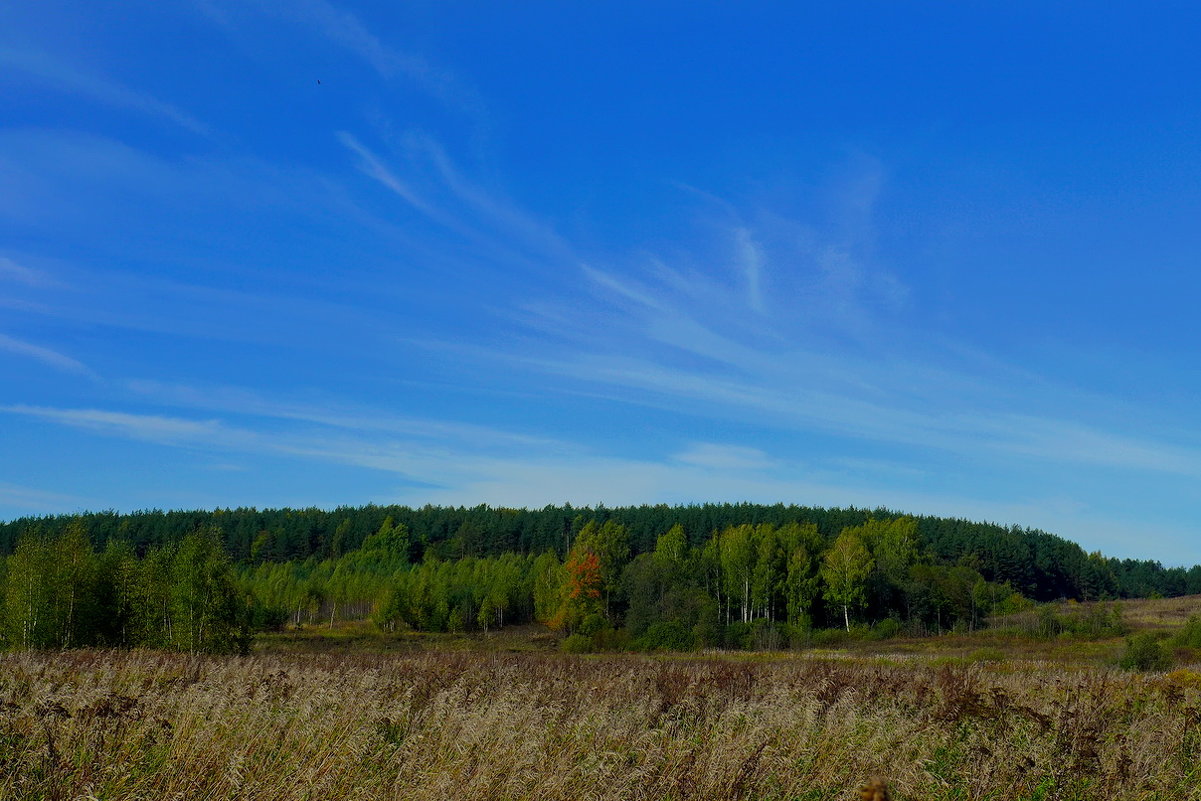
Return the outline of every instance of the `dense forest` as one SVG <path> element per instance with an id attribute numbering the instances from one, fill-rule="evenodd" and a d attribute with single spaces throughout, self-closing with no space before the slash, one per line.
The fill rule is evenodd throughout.
<path id="1" fill-rule="evenodd" d="M 0 631 L 10 647 L 66 647 L 91 644 L 227 651 L 244 649 L 253 628 L 370 617 L 382 630 L 467 631 L 538 621 L 567 635 L 567 647 L 765 647 L 806 641 L 821 627 L 921 634 L 980 625 L 987 616 L 1058 598 L 1088 600 L 1201 593 L 1201 568 L 1165 568 L 1157 562 L 1110 559 L 1046 532 L 954 519 L 906 516 L 886 510 L 716 504 L 614 508 L 547 507 L 543 509 L 362 507 L 333 509 L 107 513 L 21 519 L 0 526 Z"/>

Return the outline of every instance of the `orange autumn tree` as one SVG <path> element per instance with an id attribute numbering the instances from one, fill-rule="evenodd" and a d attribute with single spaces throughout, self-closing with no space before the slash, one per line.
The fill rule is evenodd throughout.
<path id="1" fill-rule="evenodd" d="M 599 556 L 590 551 L 570 554 L 566 566 L 568 577 L 568 598 L 584 603 L 588 599 L 598 601 L 601 597 L 602 578 L 601 573 L 601 564 Z"/>
<path id="2" fill-rule="evenodd" d="M 559 564 L 553 553 L 544 553 L 534 566 L 533 586 L 536 618 L 551 628 L 562 631 L 576 631 L 587 616 L 594 616 L 611 624 L 610 609 L 613 598 L 620 592 L 622 571 L 630 558 L 629 533 L 625 526 L 609 521 L 599 525 L 593 520 L 584 524 L 573 541 L 564 563 Z"/>
<path id="3" fill-rule="evenodd" d="M 544 575 L 539 583 L 546 585 L 543 594 L 544 617 L 538 618 L 550 627 L 561 631 L 578 629 L 581 621 L 589 615 L 599 614 L 604 581 L 600 568 L 600 557 L 591 551 L 573 549 L 562 566 L 552 570 L 543 570 Z"/>
<path id="4" fill-rule="evenodd" d="M 590 551 L 579 549 L 573 549 L 564 565 L 565 581 L 564 601 L 556 621 L 561 629 L 575 630 L 588 615 L 599 613 L 601 609 L 603 578 L 601 568 L 601 561 L 598 555 Z"/>

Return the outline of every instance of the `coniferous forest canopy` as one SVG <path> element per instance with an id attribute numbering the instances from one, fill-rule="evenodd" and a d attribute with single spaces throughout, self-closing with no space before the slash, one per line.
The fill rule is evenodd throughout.
<path id="1" fill-rule="evenodd" d="M 368 506 L 319 509 L 111 512 L 20 519 L 0 525 L 0 629 L 7 647 L 142 646 L 229 653 L 247 649 L 253 631 L 285 625 L 369 618 L 383 631 L 482 631 L 536 621 L 565 634 L 568 649 L 614 648 L 773 647 L 808 641 L 815 628 L 922 634 L 983 625 L 985 617 L 1056 599 L 1096 600 L 1201 593 L 1201 566 L 1165 568 L 1157 562 L 1107 558 L 1047 532 L 946 518 L 905 516 L 892 511 L 735 504 L 689 506 L 498 508 Z"/>

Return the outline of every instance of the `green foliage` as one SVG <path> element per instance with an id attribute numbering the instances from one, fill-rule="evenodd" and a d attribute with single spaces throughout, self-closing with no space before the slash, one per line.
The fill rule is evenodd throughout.
<path id="1" fill-rule="evenodd" d="M 89 646 L 148 646 L 209 653 L 242 653 L 248 648 L 252 610 L 234 583 L 233 569 L 215 530 L 199 531 L 185 537 L 176 547 L 153 549 L 140 561 L 126 542 L 112 541 L 97 555 L 80 525 L 70 525 L 60 533 L 29 532 L 6 563 L 1 591 L 5 643 L 16 649 L 66 648 Z"/>
<path id="2" fill-rule="evenodd" d="M 823 560 L 821 574 L 826 586 L 825 595 L 828 600 L 841 607 L 846 630 L 850 630 L 849 610 L 863 605 L 867 599 L 865 583 L 874 568 L 874 563 L 858 532 L 853 529 L 846 529 L 839 536 Z"/>
<path id="3" fill-rule="evenodd" d="M 408 547 L 386 547 L 382 550 L 414 563 L 433 556 L 446 560 L 467 556 L 494 557 L 510 551 L 536 555 L 551 550 L 564 559 L 573 537 L 590 520 L 599 528 L 609 522 L 627 529 L 630 557 L 655 550 L 656 540 L 677 525 L 692 548 L 698 548 L 716 532 L 743 525 L 774 527 L 779 540 L 788 540 L 788 527 L 811 527 L 817 539 L 804 544 L 815 559 L 844 528 L 858 528 L 878 566 L 869 583 L 869 607 L 908 614 L 895 590 L 907 582 L 903 564 L 967 565 L 989 583 L 1010 585 L 1015 592 L 1040 602 L 1069 597 L 1084 600 L 1201 593 L 1201 568 L 1166 568 L 1154 561 L 1107 558 L 1042 531 L 937 517 L 906 517 L 884 509 L 828 509 L 787 505 L 701 504 L 688 506 L 649 506 L 614 508 L 554 506 L 531 510 L 488 507 L 437 507 L 369 506 L 331 509 L 240 509 L 153 511 L 25 518 L 0 524 L 0 555 L 12 555 L 21 536 L 35 528 L 55 537 L 77 520 L 95 548 L 111 540 L 126 540 L 140 555 L 155 547 L 175 545 L 191 532 L 212 526 L 220 529 L 227 553 L 239 564 L 320 562 L 357 551 L 391 519 L 393 530 L 402 528 L 408 538 Z M 781 546 L 790 555 L 794 546 Z"/>
<path id="4" fill-rule="evenodd" d="M 1193 615 L 1189 617 L 1186 623 L 1171 639 L 1171 644 L 1175 646 L 1197 649 L 1201 649 L 1201 616 Z"/>
<path id="5" fill-rule="evenodd" d="M 842 646 L 852 639 L 852 635 L 849 630 L 841 628 L 828 628 L 815 630 L 810 633 L 809 642 L 813 647 L 820 648 L 836 648 Z"/>
<path id="6" fill-rule="evenodd" d="M 871 629 L 871 638 L 878 640 L 890 639 L 897 636 L 903 627 L 899 620 L 890 617 L 877 622 Z"/>
<path id="7" fill-rule="evenodd" d="M 576 632 L 590 638 L 608 626 L 604 617 L 596 612 L 585 616 Z"/>
<path id="8" fill-rule="evenodd" d="M 578 633 L 570 635 L 563 639 L 560 645 L 561 650 L 566 653 L 575 654 L 590 653 L 593 649 L 593 642 L 591 637 Z"/>
<path id="9" fill-rule="evenodd" d="M 640 647 L 715 647 L 771 649 L 836 638 L 813 629 L 838 625 L 849 638 L 887 638 L 905 632 L 971 631 L 992 615 L 1012 613 L 1031 604 L 1020 590 L 1041 594 L 1067 589 L 1079 597 L 1111 594 L 1125 567 L 1041 533 L 859 510 L 820 510 L 783 506 L 709 505 L 592 510 L 591 518 L 570 507 L 527 510 L 366 507 L 362 509 L 165 513 L 49 519 L 30 529 L 0 566 L 0 632 L 11 647 L 71 647 L 84 644 L 137 645 L 198 651 L 243 649 L 250 629 L 324 625 L 370 617 L 382 631 L 472 632 L 531 622 L 590 638 L 592 649 L 620 648 L 627 640 Z M 1043 636 L 1110 637 L 1126 633 L 1118 607 L 1096 604 L 1059 616 L 1049 606 L 1030 613 L 1031 627 Z M 108 539 L 99 554 L 91 544 L 114 524 L 134 539 Z M 185 533 L 153 526 L 193 524 Z"/>
<path id="10" fill-rule="evenodd" d="M 1153 632 L 1142 632 L 1127 639 L 1125 650 L 1119 661 L 1119 667 L 1125 670 L 1138 671 L 1161 671 L 1168 670 L 1172 665 L 1171 655 L 1164 649 L 1157 634 Z"/>
<path id="11" fill-rule="evenodd" d="M 208 529 L 189 534 L 178 546 L 171 564 L 171 622 L 168 635 L 172 647 L 192 652 L 225 653 L 245 653 L 249 648 L 248 607 L 236 588 L 229 558 L 221 545 L 218 532 Z"/>
<path id="12" fill-rule="evenodd" d="M 693 632 L 680 623 L 673 621 L 665 621 L 652 624 L 635 642 L 636 649 L 644 651 L 687 651 L 692 650 L 695 644 L 695 638 Z"/>

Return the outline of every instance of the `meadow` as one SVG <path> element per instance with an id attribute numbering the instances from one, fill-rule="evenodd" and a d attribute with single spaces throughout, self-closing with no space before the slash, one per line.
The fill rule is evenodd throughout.
<path id="1" fill-rule="evenodd" d="M 0 799 L 565 799 L 849 799 L 869 776 L 887 776 L 895 799 L 1088 799 L 1141 800 L 1201 798 L 1201 674 L 1185 669 L 1163 674 L 1124 673 L 1105 666 L 1011 659 L 998 661 L 840 653 L 571 656 L 554 653 L 459 650 L 281 652 L 277 645 L 250 656 L 205 656 L 143 651 L 24 652 L 0 655 Z"/>

